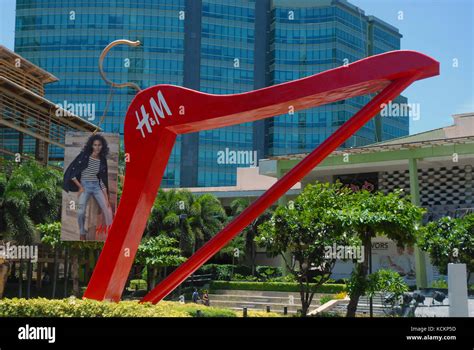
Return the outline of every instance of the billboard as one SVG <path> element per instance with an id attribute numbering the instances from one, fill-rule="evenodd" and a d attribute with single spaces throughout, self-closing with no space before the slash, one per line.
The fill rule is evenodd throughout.
<path id="1" fill-rule="evenodd" d="M 377 237 L 372 240 L 372 271 L 377 271 L 381 269 L 390 269 L 398 272 L 407 284 L 407 285 L 412 286 L 416 285 L 416 278 L 415 261 L 414 248 L 409 246 L 404 247 L 397 247 L 395 242 L 385 238 L 381 238 Z"/>
<path id="2" fill-rule="evenodd" d="M 416 286 L 416 279 L 415 256 L 414 247 L 408 246 L 402 248 L 397 246 L 395 242 L 383 236 L 372 238 L 372 271 L 375 272 L 381 269 L 390 269 L 398 272 L 409 286 Z M 354 266 L 353 262 L 349 260 L 337 260 L 330 277 L 337 280 L 342 279 L 350 279 Z M 439 274 L 438 269 L 432 265 L 428 254 L 424 254 L 427 277 L 427 281 L 429 288 L 433 282 L 439 279 L 445 279 L 445 276 Z"/>
<path id="3" fill-rule="evenodd" d="M 65 139 L 64 171 L 61 220 L 62 224 L 61 239 L 67 241 L 105 241 L 116 210 L 117 202 L 117 187 L 119 144 L 119 135 L 103 133 L 94 134 L 79 132 L 66 132 Z"/>

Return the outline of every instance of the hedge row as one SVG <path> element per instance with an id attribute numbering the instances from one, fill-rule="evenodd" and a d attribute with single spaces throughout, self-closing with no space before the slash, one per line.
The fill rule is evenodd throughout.
<path id="1" fill-rule="evenodd" d="M 9 299 L 0 299 L 0 317 L 197 317 L 199 309 L 201 312 L 201 317 L 239 317 L 243 313 L 230 310 L 194 304 L 182 304 L 175 302 L 171 302 L 163 301 L 156 305 L 148 303 L 141 304 L 136 301 L 122 301 L 118 303 L 110 302 L 104 302 L 93 300 L 84 300 L 71 297 L 67 299 L 47 299 L 43 298 L 29 299 L 21 299 L 17 298 Z M 248 317 L 276 317 L 280 315 L 273 313 L 249 312 Z"/>
<path id="2" fill-rule="evenodd" d="M 295 292 L 299 292 L 300 288 L 298 283 L 280 282 L 267 282 L 223 281 L 213 281 L 210 286 L 210 290 L 243 290 L 266 291 Z M 346 284 L 324 284 L 318 287 L 314 284 L 311 284 L 315 293 L 325 293 L 334 294 L 346 291 Z"/>
<path id="3" fill-rule="evenodd" d="M 224 281 L 228 281 L 232 279 L 232 277 L 237 275 L 244 276 L 251 276 L 251 268 L 247 266 L 242 265 L 220 264 L 206 264 L 199 268 L 195 274 L 211 274 L 213 279 L 218 280 Z M 267 266 L 263 265 L 255 267 L 256 277 L 260 280 L 266 280 L 270 278 L 282 277 L 283 272 L 281 267 Z"/>

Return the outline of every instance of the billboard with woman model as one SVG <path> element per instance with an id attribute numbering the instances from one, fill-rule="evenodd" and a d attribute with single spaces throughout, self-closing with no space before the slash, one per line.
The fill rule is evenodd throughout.
<path id="1" fill-rule="evenodd" d="M 72 132 L 66 134 L 65 141 L 66 146 L 65 151 L 62 208 L 62 239 L 69 241 L 79 240 L 84 241 L 101 241 L 106 239 L 116 209 L 119 142 L 119 135 L 99 133 L 95 134 Z"/>

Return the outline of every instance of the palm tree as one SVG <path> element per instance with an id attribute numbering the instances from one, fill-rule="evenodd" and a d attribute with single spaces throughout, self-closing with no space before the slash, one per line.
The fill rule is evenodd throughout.
<path id="1" fill-rule="evenodd" d="M 160 190 L 155 200 L 145 233 L 146 236 L 152 236 L 164 234 L 177 239 L 180 243 L 181 252 L 185 250 L 185 241 L 187 241 L 187 237 L 190 233 L 189 228 L 180 219 L 180 209 L 179 211 L 180 201 L 177 190 L 172 190 L 168 191 Z"/>
<path id="2" fill-rule="evenodd" d="M 210 194 L 206 194 L 196 198 L 196 196 L 192 196 L 189 201 L 190 206 L 189 211 L 191 228 L 194 233 L 194 251 L 202 246 L 223 228 L 227 219 L 226 213 L 219 200 L 214 196 Z"/>
<path id="3" fill-rule="evenodd" d="M 255 275 L 256 245 L 254 239 L 258 234 L 257 230 L 258 226 L 267 221 L 271 219 L 273 212 L 271 209 L 267 209 L 267 210 L 254 220 L 244 229 L 243 233 L 245 240 L 246 257 L 248 257 L 251 267 L 252 275 Z M 231 202 L 230 209 L 231 207 L 232 218 L 234 218 L 241 214 L 252 202 L 247 198 L 237 198 Z"/>
<path id="4" fill-rule="evenodd" d="M 3 225 L 4 236 L 14 241 L 20 245 L 30 245 L 39 241 L 39 236 L 34 224 L 50 222 L 59 218 L 60 213 L 61 187 L 62 176 L 59 171 L 49 167 L 44 167 L 33 161 L 27 161 L 18 165 L 10 163 L 11 170 L 9 174 L 5 173 L 0 181 L 1 185 L 0 194 L 1 217 L 0 224 Z M 27 298 L 30 294 L 32 267 L 31 261 L 28 261 L 27 276 Z M 22 296 L 22 285 L 23 263 L 20 259 L 19 278 L 19 296 Z"/>
<path id="5" fill-rule="evenodd" d="M 218 199 L 212 195 L 208 194 L 198 197 L 186 190 L 172 190 L 166 191 L 160 190 L 155 201 L 147 226 L 146 233 L 147 236 L 152 236 L 164 234 L 174 238 L 178 240 L 180 249 L 184 256 L 190 255 L 222 229 L 226 220 L 226 216 L 225 211 Z"/>

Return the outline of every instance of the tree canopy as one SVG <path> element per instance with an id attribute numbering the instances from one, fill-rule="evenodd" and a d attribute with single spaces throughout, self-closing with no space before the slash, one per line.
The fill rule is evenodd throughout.
<path id="1" fill-rule="evenodd" d="M 418 243 L 421 249 L 425 250 L 429 255 L 433 264 L 437 267 L 442 274 L 447 274 L 447 267 L 449 263 L 465 263 L 467 268 L 468 273 L 474 271 L 474 213 L 461 218 L 457 218 L 445 217 L 433 222 L 429 223 L 422 228 Z"/>
<path id="2" fill-rule="evenodd" d="M 344 228 L 339 220 L 334 220 L 334 215 L 338 210 L 342 210 L 345 205 L 346 197 L 350 195 L 350 190 L 339 184 L 327 184 L 317 183 L 313 185 L 307 185 L 301 194 L 293 201 L 284 206 L 279 206 L 270 220 L 263 223 L 259 226 L 259 234 L 256 238 L 257 243 L 266 249 L 269 254 L 273 256 L 280 255 L 285 262 L 287 269 L 297 280 L 300 284 L 300 291 L 303 313 L 307 312 L 311 303 L 314 293 L 310 283 L 322 284 L 329 279 L 333 267 L 336 260 L 334 257 L 325 257 L 326 247 L 335 245 L 347 245 L 351 243 L 351 237 L 345 233 Z M 293 257 L 287 257 L 289 251 Z"/>

